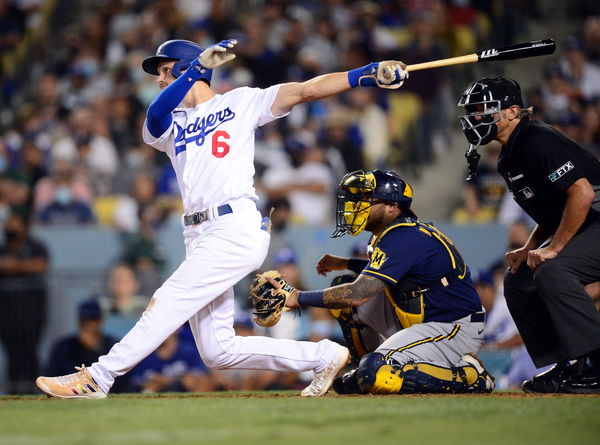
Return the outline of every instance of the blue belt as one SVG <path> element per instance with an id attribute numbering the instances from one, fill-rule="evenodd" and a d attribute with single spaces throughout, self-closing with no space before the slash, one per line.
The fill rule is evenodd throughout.
<path id="1" fill-rule="evenodd" d="M 209 210 L 205 210 L 188 215 L 184 215 L 184 225 L 188 226 L 191 225 L 197 225 L 203 223 L 209 219 Z M 229 214 L 234 212 L 229 204 L 225 204 L 217 207 L 217 212 L 219 216 Z"/>

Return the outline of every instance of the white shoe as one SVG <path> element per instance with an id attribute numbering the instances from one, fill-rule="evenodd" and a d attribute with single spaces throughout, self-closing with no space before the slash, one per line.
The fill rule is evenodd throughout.
<path id="1" fill-rule="evenodd" d="M 492 392 L 495 387 L 495 380 L 493 376 L 487 371 L 482 361 L 473 353 L 469 353 L 462 356 L 462 360 L 472 365 L 477 371 L 479 375 L 478 381 L 482 380 L 486 383 L 483 385 L 479 385 L 482 387 L 485 385 L 485 388 L 479 388 L 475 392 Z"/>
<path id="2" fill-rule="evenodd" d="M 322 371 L 316 372 L 310 385 L 300 392 L 302 397 L 318 397 L 323 395 L 328 391 L 339 371 L 347 364 L 350 359 L 350 352 L 347 348 L 340 345 L 336 345 L 336 354 L 327 367 Z"/>
<path id="3" fill-rule="evenodd" d="M 67 398 L 73 398 L 94 399 L 105 398 L 107 395 L 96 383 L 87 369 L 83 366 L 74 368 L 79 372 L 67 375 L 55 377 L 45 377 L 41 376 L 36 379 L 36 385 L 45 393 L 50 397 Z"/>

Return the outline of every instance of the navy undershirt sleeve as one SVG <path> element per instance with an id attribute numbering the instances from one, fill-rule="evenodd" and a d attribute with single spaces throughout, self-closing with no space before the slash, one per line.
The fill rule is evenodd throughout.
<path id="1" fill-rule="evenodd" d="M 158 138 L 167 131 L 172 122 L 172 112 L 182 101 L 195 82 L 197 77 L 194 67 L 197 63 L 197 59 L 191 66 L 157 96 L 152 102 L 148 108 L 146 117 L 148 130 L 154 137 Z"/>

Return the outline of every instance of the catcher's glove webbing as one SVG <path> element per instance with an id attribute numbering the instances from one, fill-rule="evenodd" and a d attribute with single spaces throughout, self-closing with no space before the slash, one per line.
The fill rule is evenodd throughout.
<path id="1" fill-rule="evenodd" d="M 280 319 L 283 312 L 290 309 L 284 306 L 290 294 L 296 289 L 285 281 L 279 272 L 275 270 L 271 270 L 257 275 L 252 282 L 250 290 L 250 301 L 255 310 L 253 313 L 255 316 L 254 321 L 259 325 L 265 327 L 270 327 L 275 325 Z M 277 290 L 273 284 L 268 281 L 266 277 L 270 277 L 282 286 Z"/>

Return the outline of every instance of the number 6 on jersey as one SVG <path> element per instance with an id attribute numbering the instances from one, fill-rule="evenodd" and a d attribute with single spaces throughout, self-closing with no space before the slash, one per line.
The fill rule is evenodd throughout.
<path id="1" fill-rule="evenodd" d="M 218 158 L 222 158 L 228 154 L 230 149 L 230 145 L 225 141 L 230 139 L 230 135 L 225 131 L 215 131 L 212 138 L 212 154 Z"/>

